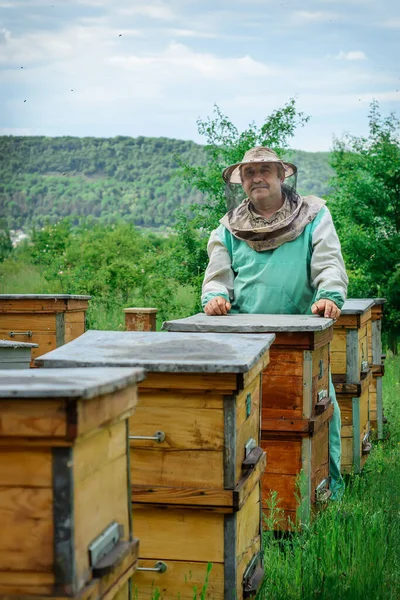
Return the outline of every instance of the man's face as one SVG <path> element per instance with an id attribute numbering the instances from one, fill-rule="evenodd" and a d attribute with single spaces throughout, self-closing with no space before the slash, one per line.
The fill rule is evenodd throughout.
<path id="1" fill-rule="evenodd" d="M 266 201 L 281 197 L 281 185 L 284 180 L 283 170 L 281 166 L 277 164 L 267 162 L 265 163 L 252 163 L 243 165 L 241 171 L 242 185 L 247 196 L 257 204 L 261 204 Z"/>

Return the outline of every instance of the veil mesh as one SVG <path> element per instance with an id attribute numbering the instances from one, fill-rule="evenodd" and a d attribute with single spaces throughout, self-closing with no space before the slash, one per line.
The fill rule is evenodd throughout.
<path id="1" fill-rule="evenodd" d="M 247 198 L 247 196 L 241 184 L 228 182 L 225 186 L 225 194 L 227 210 L 229 211 L 239 206 L 241 202 Z M 285 178 L 285 180 L 281 187 L 282 191 L 289 200 L 297 196 L 297 172 Z"/>

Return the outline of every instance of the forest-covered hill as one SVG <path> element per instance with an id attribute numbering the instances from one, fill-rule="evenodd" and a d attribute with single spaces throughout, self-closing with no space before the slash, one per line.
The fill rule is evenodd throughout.
<path id="1" fill-rule="evenodd" d="M 26 137 L 0 136 L 0 215 L 6 217 L 8 226 L 14 229 L 28 228 L 34 225 L 41 225 L 47 220 L 54 222 L 68 215 L 76 222 L 80 217 L 89 215 L 107 225 L 121 219 L 145 227 L 166 227 L 173 224 L 173 213 L 179 206 L 203 201 L 200 192 L 189 188 L 178 175 L 179 160 L 192 165 L 202 165 L 206 159 L 203 147 L 192 142 L 165 138 L 125 137 L 106 138 L 46 137 Z M 322 196 L 329 192 L 329 179 L 332 173 L 329 163 L 329 153 L 313 153 L 293 151 L 290 158 L 299 168 L 298 189 L 301 193 L 311 193 Z"/>

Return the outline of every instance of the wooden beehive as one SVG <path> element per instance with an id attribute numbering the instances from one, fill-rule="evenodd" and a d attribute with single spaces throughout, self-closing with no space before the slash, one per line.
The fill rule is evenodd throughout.
<path id="1" fill-rule="evenodd" d="M 35 358 L 78 337 L 85 331 L 85 316 L 90 296 L 85 296 L 57 294 L 42 294 L 38 295 L 28 294 L 4 295 L 0 293 L 0 338 L 10 340 L 35 343 L 39 346 L 32 349 L 32 366 Z"/>
<path id="2" fill-rule="evenodd" d="M 223 600 L 240 599 L 253 596 L 264 575 L 260 560 L 261 542 L 261 493 L 260 478 L 265 466 L 265 455 L 260 448 L 260 397 L 261 375 L 269 359 L 269 348 L 275 336 L 223 336 L 208 334 L 190 334 L 89 331 L 78 339 L 38 359 L 39 366 L 73 367 L 79 365 L 136 365 L 147 369 L 147 379 L 140 385 L 137 411 L 130 420 L 131 442 L 131 474 L 133 489 L 133 514 L 135 530 L 140 539 L 140 568 L 155 568 L 154 564 L 161 561 L 168 567 L 164 573 L 140 571 L 134 578 L 139 598 L 150 598 L 153 584 L 160 588 L 166 598 L 173 598 L 179 593 L 182 600 L 192 599 L 194 585 L 202 586 L 205 580 L 208 562 L 213 563 L 206 598 Z"/>
<path id="3" fill-rule="evenodd" d="M 261 446 L 267 453 L 267 466 L 263 478 L 264 509 L 268 511 L 268 499 L 272 491 L 278 492 L 279 506 L 284 514 L 277 526 L 286 527 L 289 521 L 296 521 L 296 511 L 303 522 L 309 520 L 312 508 L 318 500 L 322 501 L 329 496 L 329 422 L 334 411 L 329 396 L 329 343 L 333 334 L 333 320 L 312 316 L 290 315 L 249 315 L 243 314 L 209 317 L 203 313 L 188 318 L 165 323 L 163 327 L 170 331 L 206 331 L 221 334 L 259 334 L 275 333 L 276 337 L 270 352 L 270 363 L 263 375 L 262 398 Z M 299 490 L 295 489 L 302 470 L 304 482 Z M 300 506 L 296 495 L 301 497 Z"/>
<path id="4" fill-rule="evenodd" d="M 342 421 L 341 435 L 342 443 L 342 472 L 347 473 L 351 472 L 360 473 L 371 449 L 370 438 L 369 407 L 369 389 L 372 379 L 369 358 L 369 333 L 371 329 L 371 311 L 374 301 L 370 299 L 349 299 L 344 304 L 341 315 L 334 325 L 334 338 L 331 345 L 332 353 L 331 359 L 332 367 L 332 377 L 341 411 Z"/>
<path id="5" fill-rule="evenodd" d="M 18 369 L 29 368 L 31 361 L 31 356 L 32 348 L 38 348 L 37 344 L 33 344 L 21 342 L 5 340 L 0 339 L 0 370 L 9 369 Z"/>
<path id="6" fill-rule="evenodd" d="M 382 349 L 382 323 L 385 300 L 384 298 L 375 298 L 371 311 L 371 320 L 369 323 L 368 336 L 369 340 L 368 353 L 368 358 L 372 374 L 371 384 L 369 390 L 369 416 L 371 429 L 377 439 L 383 439 L 383 424 L 384 420 L 383 403 L 382 378 L 384 374 L 384 367 Z"/>
<path id="7" fill-rule="evenodd" d="M 156 331 L 156 318 L 158 309 L 154 308 L 144 308 L 133 307 L 124 309 L 125 317 L 125 331 Z"/>
<path id="8" fill-rule="evenodd" d="M 137 401 L 136 382 L 143 379 L 144 373 L 139 369 L 102 369 L 45 370 L 33 369 L 0 371 L 0 595 L 20 600 L 37 596 L 53 598 L 114 598 L 125 588 L 137 565 L 138 543 L 132 536 L 129 477 L 128 417 L 133 413 Z"/>

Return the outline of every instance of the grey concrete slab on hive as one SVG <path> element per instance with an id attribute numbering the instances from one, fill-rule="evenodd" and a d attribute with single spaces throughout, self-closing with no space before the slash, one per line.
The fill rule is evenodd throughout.
<path id="1" fill-rule="evenodd" d="M 274 335 L 256 336 L 222 336 L 215 334 L 201 334 L 189 333 L 185 335 L 179 333 L 98 331 L 91 330 L 87 332 L 75 340 L 39 357 L 34 363 L 39 366 L 52 367 L 106 366 L 137 366 L 153 372 L 206 373 L 246 373 L 270 347 L 275 337 Z"/>
<path id="2" fill-rule="evenodd" d="M 38 344 L 34 343 L 22 342 L 10 340 L 0 340 L 0 348 L 6 348 L 10 349 L 11 348 L 37 348 Z"/>
<path id="3" fill-rule="evenodd" d="M 67 398 L 88 399 L 113 392 L 143 380 L 145 376 L 143 369 L 123 368 L 103 368 L 99 369 L 75 368 L 73 369 L 36 369 L 0 371 L 0 397 L 9 399 L 18 398 Z"/>
<path id="4" fill-rule="evenodd" d="M 363 314 L 372 307 L 375 303 L 375 299 L 348 299 L 344 304 L 340 313 L 344 315 L 359 314 Z"/>
<path id="5" fill-rule="evenodd" d="M 57 299 L 88 300 L 92 298 L 92 297 L 88 295 L 81 295 L 59 294 L 0 294 L 0 300 L 4 299 L 8 300 L 23 299 L 36 299 L 40 300 L 45 299 L 54 299 L 59 300 Z"/>
<path id="6" fill-rule="evenodd" d="M 164 322 L 162 328 L 167 331 L 180 332 L 190 332 L 237 333 L 257 334 L 262 333 L 295 332 L 314 332 L 326 330 L 333 325 L 334 320 L 312 315 L 281 315 L 259 314 L 230 314 L 223 316 L 209 316 L 203 313 L 199 313 L 190 317 L 182 319 Z"/>

